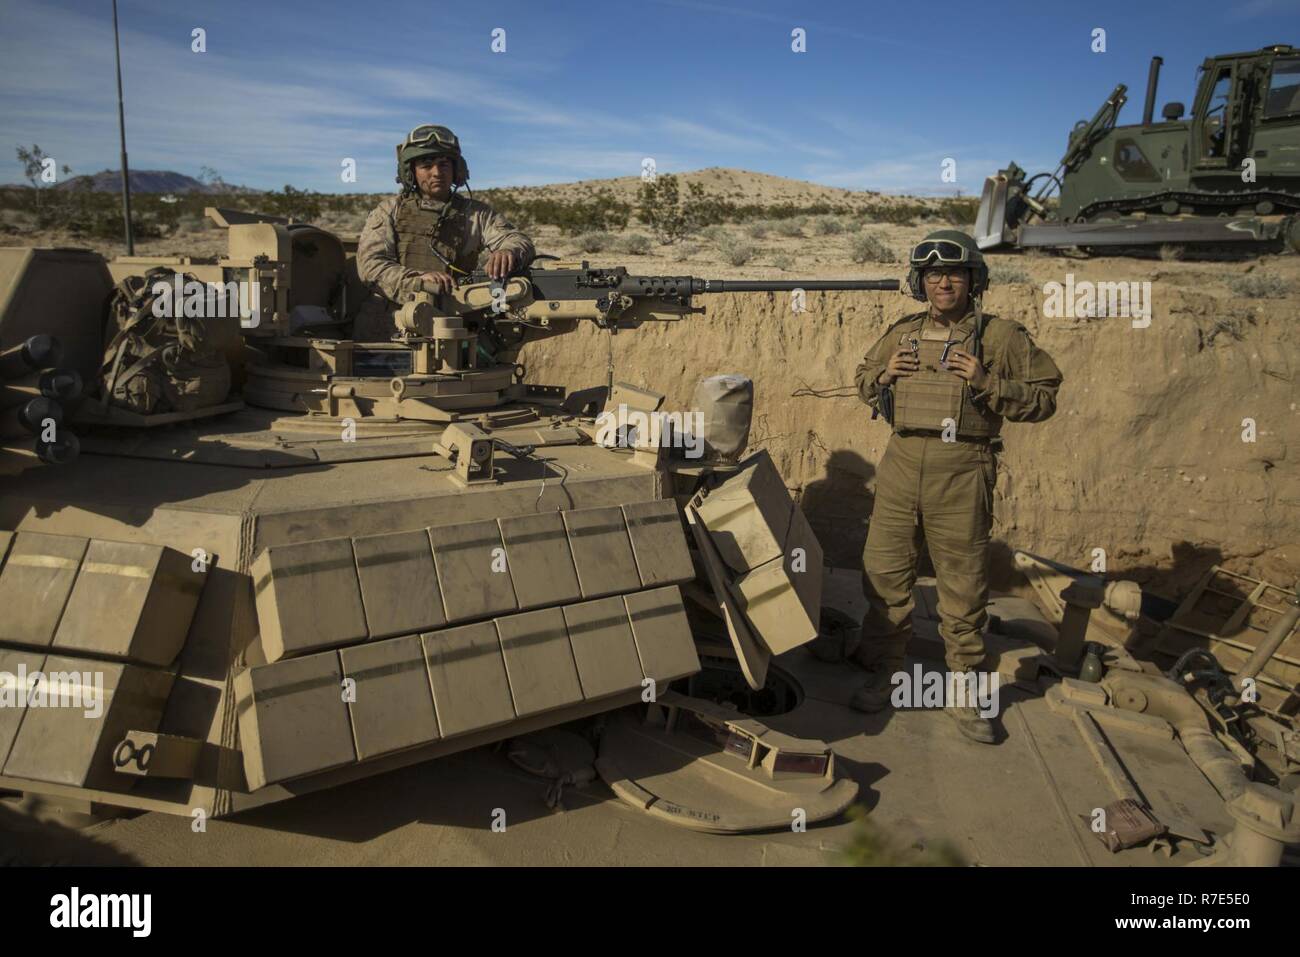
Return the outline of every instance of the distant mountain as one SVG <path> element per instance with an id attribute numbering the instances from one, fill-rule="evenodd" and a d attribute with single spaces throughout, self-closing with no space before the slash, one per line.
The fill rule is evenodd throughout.
<path id="1" fill-rule="evenodd" d="M 222 184 L 206 184 L 190 176 L 171 171 L 149 170 L 130 170 L 130 185 L 133 193 L 149 194 L 224 193 L 255 193 L 260 191 L 245 187 Z M 97 192 L 118 192 L 122 188 L 120 171 L 106 169 L 98 173 L 77 176 L 58 184 L 55 188 L 67 190 L 85 190 Z"/>

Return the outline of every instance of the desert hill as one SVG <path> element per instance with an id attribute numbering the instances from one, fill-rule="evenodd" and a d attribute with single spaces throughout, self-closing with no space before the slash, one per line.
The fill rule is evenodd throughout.
<path id="1" fill-rule="evenodd" d="M 709 194 L 742 204 L 814 206 L 819 205 L 859 208 L 935 202 L 931 199 L 889 195 L 867 190 L 851 190 L 758 172 L 728 168 L 711 167 L 702 170 L 674 173 L 684 194 L 690 184 L 698 184 Z M 589 198 L 593 192 L 605 192 L 621 202 L 634 203 L 643 180 L 640 175 L 586 180 L 537 186 L 505 187 L 494 188 L 494 192 L 507 194 L 521 199 L 541 197 L 562 201 Z M 670 171 L 658 170 L 661 176 Z"/>
<path id="2" fill-rule="evenodd" d="M 260 191 L 222 183 L 209 184 L 190 176 L 172 171 L 158 170 L 131 170 L 129 175 L 131 192 L 145 194 L 178 194 L 255 193 Z M 58 184 L 53 188 L 61 190 L 86 190 L 94 192 L 118 192 L 121 188 L 121 171 L 106 169 L 97 173 L 76 176 Z"/>

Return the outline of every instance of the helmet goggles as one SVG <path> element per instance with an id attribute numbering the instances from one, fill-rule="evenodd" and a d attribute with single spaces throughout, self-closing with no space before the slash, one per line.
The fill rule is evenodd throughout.
<path id="1" fill-rule="evenodd" d="M 448 153 L 459 153 L 459 144 L 457 139 L 451 131 L 445 127 L 434 125 L 421 125 L 412 130 L 408 135 L 403 145 L 404 149 L 416 148 Z"/>
<path id="2" fill-rule="evenodd" d="M 969 265 L 971 257 L 967 248 L 955 241 L 940 239 L 922 241 L 913 248 L 910 258 L 910 264 L 914 267 L 925 267 L 933 264 L 956 265 Z"/>

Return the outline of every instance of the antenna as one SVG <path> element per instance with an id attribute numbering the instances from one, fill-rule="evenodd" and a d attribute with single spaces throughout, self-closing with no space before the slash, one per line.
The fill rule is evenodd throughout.
<path id="1" fill-rule="evenodd" d="M 124 115 L 120 57 L 120 45 L 118 34 L 117 1 L 113 0 L 113 14 L 118 100 L 122 194 L 127 255 L 134 255 L 134 248 L 130 198 L 129 175 L 125 137 Z"/>

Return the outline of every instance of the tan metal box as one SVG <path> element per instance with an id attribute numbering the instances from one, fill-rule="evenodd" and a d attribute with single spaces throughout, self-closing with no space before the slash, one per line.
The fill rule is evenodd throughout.
<path id="1" fill-rule="evenodd" d="M 49 655 L 43 664 L 44 690 L 38 685 L 31 689 L 26 712 L 3 769 L 6 776 L 109 791 L 128 791 L 136 777 L 115 773 L 114 751 L 129 730 L 156 730 L 174 680 L 174 672 L 128 664 Z"/>
<path id="2" fill-rule="evenodd" d="M 0 641 L 38 648 L 48 648 L 52 643 L 57 626 L 75 582 L 78 569 L 89 543 L 87 538 L 19 531 L 16 535 L 0 577 Z"/>
<path id="3" fill-rule="evenodd" d="M 436 574 L 429 537 L 426 529 L 354 538 L 353 547 L 370 640 L 413 634 L 442 627 L 446 622 L 441 592 Z"/>
<path id="4" fill-rule="evenodd" d="M 794 504 L 769 455 L 764 451 L 748 458 L 736 473 L 705 498 L 698 511 L 724 563 L 734 572 L 746 572 L 764 565 L 781 554 L 788 531 Z"/>
<path id="5" fill-rule="evenodd" d="M 583 694 L 589 700 L 640 687 L 643 677 L 639 658 L 622 595 L 563 607 L 563 613 Z"/>
<path id="6" fill-rule="evenodd" d="M 513 720 L 516 716 L 496 624 L 492 620 L 421 635 L 440 732 L 445 738 L 491 727 Z"/>
<path id="7" fill-rule="evenodd" d="M 700 671 L 700 663 L 678 586 L 665 587 L 623 596 L 644 675 L 657 681 L 656 692 L 664 690 L 670 681 Z"/>
<path id="8" fill-rule="evenodd" d="M 355 687 L 345 687 L 357 759 L 363 760 L 437 740 L 439 735 L 423 648 L 418 634 L 339 649 L 344 681 L 353 679 Z"/>
<path id="9" fill-rule="evenodd" d="M 695 575 L 676 502 L 671 498 L 626 505 L 622 507 L 642 586 L 647 588 L 680 583 L 693 579 Z"/>
<path id="10" fill-rule="evenodd" d="M 184 645 L 207 574 L 194 571 L 192 558 L 174 549 L 157 545 L 91 540 L 53 641 L 56 649 L 104 656 L 163 667 L 174 661 Z"/>
<path id="11" fill-rule="evenodd" d="M 31 683 L 36 673 L 40 671 L 46 656 L 43 652 L 17 650 L 0 648 L 0 770 L 4 766 L 25 714 Z"/>
<path id="12" fill-rule="evenodd" d="M 351 541 L 343 538 L 269 547 L 263 551 L 252 567 L 261 640 L 267 663 L 366 639 L 367 629 Z"/>
<path id="13" fill-rule="evenodd" d="M 344 701 L 341 668 L 337 650 L 250 667 L 237 675 L 234 681 L 240 741 L 249 790 L 351 763 L 356 760 L 348 707 Z"/>
<path id="14" fill-rule="evenodd" d="M 607 507 L 568 511 L 563 513 L 583 598 L 593 598 L 640 589 L 641 583 L 621 507 Z"/>
<path id="15" fill-rule="evenodd" d="M 499 527 L 495 519 L 476 522 L 431 527 L 429 531 L 447 622 L 454 623 L 475 620 L 515 610 L 518 606 Z"/>
<path id="16" fill-rule="evenodd" d="M 516 713 L 520 718 L 582 701 L 583 695 L 562 611 L 558 608 L 547 608 L 496 619 Z"/>
<path id="17" fill-rule="evenodd" d="M 791 528 L 784 554 L 739 578 L 736 583 L 741 606 L 757 637 L 774 656 L 812 640 L 819 632 L 822 568 L 822 550 L 802 511 L 796 508 L 792 516 Z"/>
<path id="18" fill-rule="evenodd" d="M 569 603 L 579 599 L 581 594 L 563 517 L 558 511 L 499 519 L 500 528 L 520 610 Z"/>

